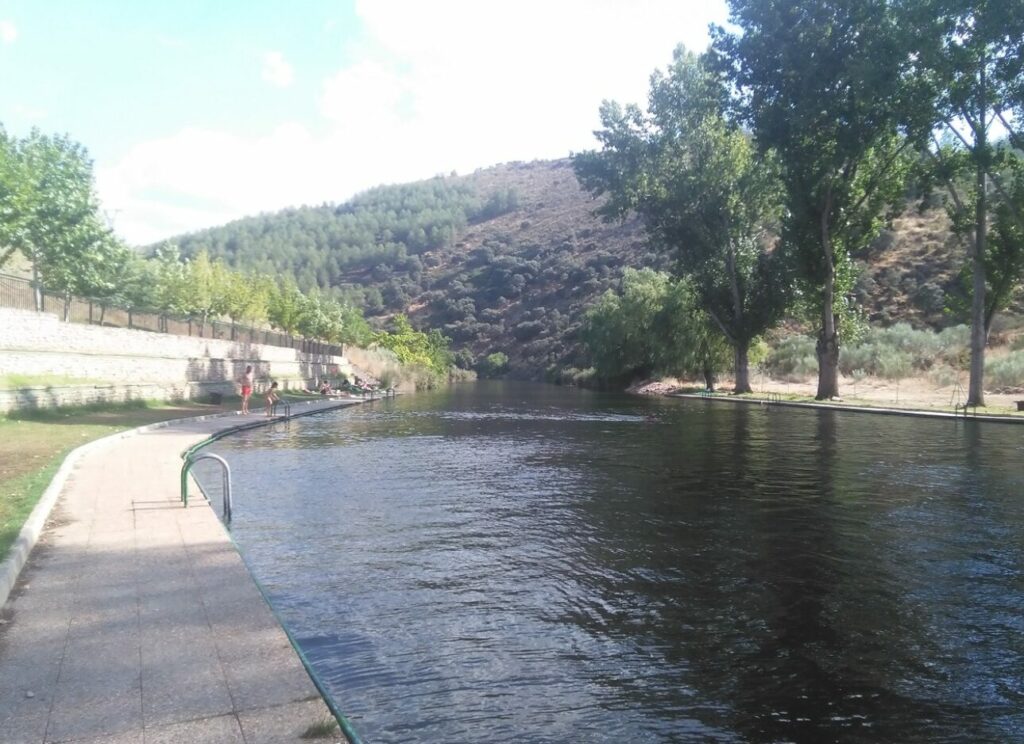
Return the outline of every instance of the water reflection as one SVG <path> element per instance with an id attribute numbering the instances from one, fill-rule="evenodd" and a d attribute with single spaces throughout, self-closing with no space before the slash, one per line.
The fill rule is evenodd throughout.
<path id="1" fill-rule="evenodd" d="M 586 741 L 1010 741 L 1024 737 L 1021 517 L 1023 439 L 1018 428 L 665 400 L 641 400 L 541 387 L 477 385 L 293 422 L 288 429 L 255 431 L 218 444 L 237 474 L 235 537 L 340 703 L 369 742 Z"/>

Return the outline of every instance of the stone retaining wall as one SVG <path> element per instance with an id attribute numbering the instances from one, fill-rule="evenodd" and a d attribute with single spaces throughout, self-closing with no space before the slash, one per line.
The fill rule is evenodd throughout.
<path id="1" fill-rule="evenodd" d="M 0 412 L 19 408 L 142 398 L 175 399 L 201 397 L 211 392 L 234 393 L 234 382 L 249 364 L 253 366 L 259 391 L 273 379 L 281 381 L 281 387 L 301 387 L 325 376 L 335 379 L 353 370 L 345 357 L 304 353 L 292 348 L 68 323 L 51 314 L 0 308 L 0 374 L 64 376 L 92 383 L 61 386 L 29 387 L 14 391 L 0 391 Z"/>

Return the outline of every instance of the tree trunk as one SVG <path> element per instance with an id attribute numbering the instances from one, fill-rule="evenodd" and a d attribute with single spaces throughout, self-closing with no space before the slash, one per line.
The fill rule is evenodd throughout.
<path id="1" fill-rule="evenodd" d="M 840 342 L 838 330 L 838 319 L 834 312 L 835 294 L 835 268 L 829 229 L 831 205 L 831 190 L 829 190 L 820 220 L 821 244 L 826 269 L 822 297 L 822 325 L 816 346 L 816 353 L 819 367 L 818 384 L 815 400 L 827 400 L 839 396 L 838 375 L 838 363 Z"/>
<path id="2" fill-rule="evenodd" d="M 33 263 L 32 271 L 33 273 L 33 280 L 32 282 L 34 297 L 35 308 L 36 312 L 43 312 L 43 299 L 37 266 Z"/>
<path id="3" fill-rule="evenodd" d="M 72 298 L 69 292 L 65 292 L 64 299 L 64 303 L 63 318 L 64 322 L 70 322 L 71 306 Z"/>
<path id="4" fill-rule="evenodd" d="M 816 354 L 819 367 L 818 384 L 815 400 L 826 400 L 839 396 L 838 375 L 838 366 L 840 346 L 840 341 L 838 329 L 838 316 L 834 314 L 834 277 L 830 274 L 826 281 L 824 290 L 822 324 L 816 346 Z"/>
<path id="5" fill-rule="evenodd" d="M 985 252 L 987 248 L 987 207 L 985 170 L 983 164 L 979 163 L 976 169 L 976 190 L 975 237 L 972 261 L 973 280 L 970 347 L 971 354 L 969 384 L 967 405 L 976 406 L 984 406 L 984 371 L 985 349 L 987 337 L 985 323 L 986 277 L 984 262 Z M 982 154 L 987 145 L 984 127 L 978 130 L 976 146 Z"/>
<path id="6" fill-rule="evenodd" d="M 972 259 L 973 287 L 970 346 L 970 375 L 967 405 L 984 406 L 984 368 L 986 339 L 985 312 L 986 275 L 983 257 L 986 246 L 986 230 L 983 193 L 979 193 L 977 201 L 977 219 L 974 255 Z M 983 183 L 984 175 L 979 180 Z"/>
<path id="7" fill-rule="evenodd" d="M 835 315 L 828 328 L 824 328 L 819 332 L 819 336 L 816 346 L 816 353 L 819 366 L 819 377 L 815 400 L 826 400 L 839 397 L 838 376 L 838 366 L 840 343 Z"/>
<path id="8" fill-rule="evenodd" d="M 752 389 L 750 384 L 748 355 L 749 349 L 749 340 L 743 339 L 736 342 L 734 347 L 735 369 L 735 381 L 734 394 L 751 393 Z"/>
<path id="9" fill-rule="evenodd" d="M 715 392 L 715 376 L 714 369 L 708 364 L 703 364 L 703 375 L 705 382 L 707 391 Z"/>
<path id="10" fill-rule="evenodd" d="M 99 325 L 103 326 L 105 321 L 105 317 L 106 305 L 104 302 L 100 307 Z"/>

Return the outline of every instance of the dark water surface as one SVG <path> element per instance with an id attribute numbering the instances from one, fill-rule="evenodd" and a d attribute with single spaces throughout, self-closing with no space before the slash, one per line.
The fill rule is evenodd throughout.
<path id="1" fill-rule="evenodd" d="M 246 433 L 217 443 L 235 474 L 235 540 L 340 706 L 367 742 L 861 742 L 1024 741 L 1024 427 L 603 395 L 541 386 L 480 384 L 371 404 Z"/>

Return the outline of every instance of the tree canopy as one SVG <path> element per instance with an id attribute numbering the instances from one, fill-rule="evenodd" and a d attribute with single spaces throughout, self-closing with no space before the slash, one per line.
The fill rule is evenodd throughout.
<path id="1" fill-rule="evenodd" d="M 749 125 L 762 150 L 778 152 L 786 206 L 782 227 L 783 247 L 793 257 L 804 295 L 818 317 L 819 400 L 838 396 L 839 316 L 853 281 L 850 252 L 866 246 L 882 229 L 886 208 L 899 202 L 909 166 L 907 154 L 913 144 L 902 135 L 908 121 L 921 119 L 919 89 L 907 73 L 912 59 L 889 0 L 729 0 L 730 22 L 739 28 L 733 33 L 720 27 L 713 30 L 716 65 L 738 91 L 736 110 Z"/>
<path id="2" fill-rule="evenodd" d="M 773 235 L 782 201 L 774 155 L 759 154 L 747 134 L 725 115 L 726 88 L 699 57 L 679 47 L 667 72 L 654 72 L 647 115 L 635 107 L 606 102 L 601 109 L 602 129 L 596 134 L 604 149 L 575 156 L 574 163 L 580 182 L 595 195 L 609 195 L 599 212 L 618 220 L 638 212 L 653 243 L 674 257 L 679 274 L 690 279 L 697 304 L 713 321 L 735 351 L 736 392 L 750 392 L 747 356 L 750 343 L 779 319 L 787 300 L 786 266 L 774 248 Z"/>

